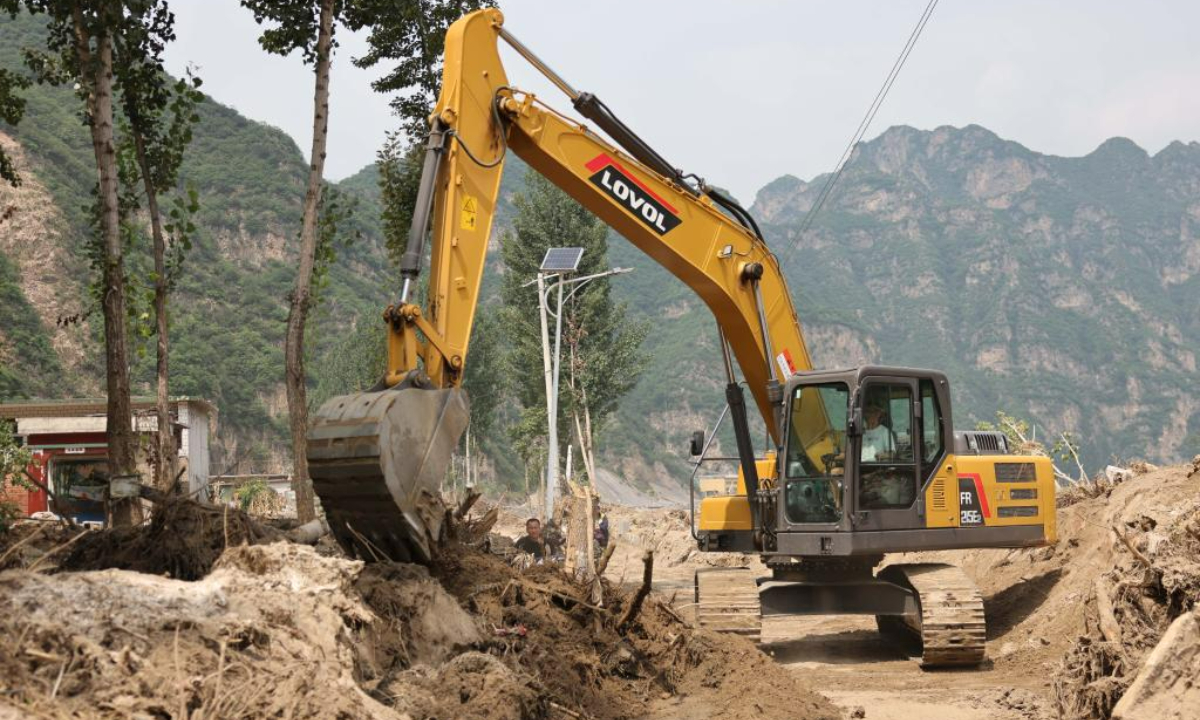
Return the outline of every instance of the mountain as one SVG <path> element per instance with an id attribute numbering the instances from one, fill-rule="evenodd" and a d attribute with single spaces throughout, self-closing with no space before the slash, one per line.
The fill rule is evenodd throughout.
<path id="1" fill-rule="evenodd" d="M 1178 460 L 1200 451 L 1200 394 L 1194 394 L 1200 338 L 1200 144 L 1175 142 L 1152 157 L 1128 139 L 1112 138 L 1084 157 L 1066 158 L 1039 154 L 977 126 L 922 131 L 899 126 L 858 147 L 830 199 L 807 233 L 799 231 L 825 180 L 778 179 L 759 192 L 753 210 L 781 250 L 793 288 L 801 290 L 801 316 L 811 304 L 846 318 L 843 336 L 873 350 L 877 361 L 944 368 L 952 380 L 959 426 L 1002 410 L 1034 419 L 1044 430 L 1074 433 L 1091 465 L 1140 455 L 1156 461 Z"/>
<path id="2" fill-rule="evenodd" d="M 1128 140 L 1114 138 L 1081 159 L 1045 156 L 973 126 L 923 131 L 898 126 L 857 147 L 831 197 L 806 233 L 800 228 L 827 178 L 780 177 L 759 191 L 752 208 L 786 271 L 818 367 L 883 363 L 941 368 L 952 380 L 956 426 L 969 427 L 1001 410 L 1034 420 L 1041 438 L 1064 430 L 1075 434 L 1091 469 L 1115 456 L 1170 461 L 1200 453 L 1200 394 L 1192 395 L 1200 340 L 1200 145 L 1174 143 L 1152 157 Z M 172 393 L 205 396 L 220 407 L 216 470 L 275 471 L 286 467 L 282 343 L 306 167 L 303 155 L 287 135 L 208 100 L 182 175 L 201 192 L 200 233 L 173 303 Z M 15 153 L 27 183 L 18 189 L 0 186 L 0 397 L 97 395 L 103 375 L 99 316 L 88 316 L 87 212 L 94 175 L 90 145 L 71 90 L 36 86 L 27 91 L 27 116 L 17 129 L 0 124 L 0 142 Z M 615 234 L 610 241 L 610 263 L 637 270 L 613 279 L 614 295 L 651 324 L 644 376 L 600 437 L 602 465 L 641 484 L 686 477 L 685 448 L 690 432 L 713 422 L 723 403 L 723 380 L 712 316 L 688 288 Z M 395 274 L 379 239 L 377 171 L 370 166 L 336 186 L 360 208 L 349 228 L 359 239 L 339 253 L 309 335 L 313 383 L 319 382 L 323 362 L 359 323 L 373 323 L 395 290 Z M 0 20 L 0 67 L 20 68 L 20 47 L 37 43 L 42 26 L 28 17 Z M 500 436 L 483 439 L 501 481 L 519 487 L 523 473 Z M 526 167 L 513 157 L 506 166 L 497 230 L 507 227 Z M 147 345 L 135 368 L 136 391 L 149 391 L 154 349 Z M 502 269 L 496 252 L 484 282 L 489 298 Z"/>

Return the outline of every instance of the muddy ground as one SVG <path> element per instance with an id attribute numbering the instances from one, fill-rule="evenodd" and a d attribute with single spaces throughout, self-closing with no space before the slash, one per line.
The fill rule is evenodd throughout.
<path id="1" fill-rule="evenodd" d="M 1200 560 L 1177 536 L 1189 537 L 1200 513 L 1200 471 L 1187 465 L 1138 474 L 1098 495 L 1058 509 L 1059 541 L 1055 547 L 1026 550 L 982 550 L 903 554 L 886 557 L 885 563 L 938 561 L 958 564 L 976 581 L 984 595 L 988 624 L 988 661 L 978 670 L 921 670 L 915 647 L 897 647 L 880 639 L 872 617 L 835 617 L 767 619 L 760 648 L 778 663 L 813 686 L 852 717 L 893 720 L 1041 720 L 1061 717 L 1056 682 L 1063 683 L 1063 658 L 1081 642 L 1095 637 L 1096 578 L 1107 577 L 1110 584 L 1120 584 L 1140 564 L 1112 531 L 1117 528 L 1145 551 L 1161 549 L 1168 574 L 1200 579 L 1200 567 L 1194 563 L 1179 572 L 1169 550 Z M 655 573 L 655 586 L 683 615 L 691 611 L 692 575 L 698 567 L 747 563 L 765 572 L 756 559 L 730 555 L 707 555 L 696 552 L 688 531 L 686 512 L 606 507 L 616 536 L 626 541 L 615 554 L 608 573 L 615 579 L 637 578 L 641 545 L 655 548 L 662 560 Z M 1120 616 L 1117 621 L 1149 636 L 1141 640 L 1126 638 L 1126 685 L 1165 628 L 1163 613 L 1179 614 L 1184 608 L 1171 609 L 1154 599 L 1149 620 Z M 1194 595 L 1173 602 L 1192 605 Z M 515 515 L 506 519 L 517 530 Z"/>
<path id="2" fill-rule="evenodd" d="M 62 528 L 21 529 L 0 541 L 0 717 L 76 718 L 363 717 L 391 718 L 756 718 L 920 720 L 1037 720 L 1063 717 L 1194 718 L 1200 646 L 1194 608 L 1200 599 L 1200 465 L 1148 471 L 1059 510 L 1059 544 L 1031 550 L 985 550 L 899 555 L 884 562 L 940 561 L 960 564 L 982 589 L 988 620 L 988 661 L 978 670 L 925 671 L 917 663 L 918 648 L 882 641 L 870 617 L 767 619 L 761 645 L 690 629 L 692 575 L 700 566 L 758 564 L 756 558 L 697 553 L 682 510 L 605 507 L 617 546 L 599 596 L 551 567 L 517 570 L 476 546 L 465 531 L 431 568 L 350 561 L 328 542 L 315 549 L 279 540 L 281 533 L 235 512 L 171 505 L 142 530 L 76 537 Z M 654 550 L 653 592 L 630 620 L 647 548 Z M 499 509 L 496 530 L 516 537 L 525 520 L 520 509 Z M 1164 655 L 1159 643 L 1169 625 L 1180 647 Z M 188 530 L 186 542 L 171 532 L 175 526 Z M 1147 683 L 1142 664 L 1159 670 Z"/>

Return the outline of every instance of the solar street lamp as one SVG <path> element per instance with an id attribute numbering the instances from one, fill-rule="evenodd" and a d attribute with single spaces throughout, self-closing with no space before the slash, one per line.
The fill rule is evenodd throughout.
<path id="1" fill-rule="evenodd" d="M 547 520 L 553 517 L 557 491 L 559 470 L 558 433 L 558 396 L 560 371 L 562 311 L 563 303 L 590 281 L 602 277 L 630 272 L 628 268 L 616 268 L 603 272 L 580 277 L 572 277 L 577 271 L 585 249 L 576 247 L 556 247 L 547 250 L 536 279 L 538 289 L 546 395 L 548 435 L 545 500 L 545 515 Z M 554 346 L 551 354 L 549 331 L 549 293 L 557 291 Z M 564 288 L 569 285 L 573 286 L 564 299 Z M 557 278 L 553 285 L 547 288 L 547 280 Z"/>

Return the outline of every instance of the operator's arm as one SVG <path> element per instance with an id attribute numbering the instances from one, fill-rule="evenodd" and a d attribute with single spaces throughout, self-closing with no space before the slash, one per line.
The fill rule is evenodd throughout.
<path id="1" fill-rule="evenodd" d="M 474 12 L 455 23 L 448 31 L 442 92 L 433 115 L 435 138 L 441 127 L 448 137 L 435 140 L 440 153 L 432 202 L 432 254 L 429 307 L 425 317 L 408 318 L 430 341 L 420 344 L 411 328 L 406 341 L 395 318 L 414 309 L 407 301 L 391 309 L 394 331 L 389 362 L 389 382 L 397 382 L 416 367 L 416 355 L 422 355 L 427 373 L 437 386 L 458 385 L 467 361 L 467 346 L 476 306 L 506 146 L 694 290 L 714 313 L 773 437 L 779 438 L 767 392 L 771 369 L 780 383 L 792 372 L 812 367 L 785 281 L 775 258 L 762 240 L 718 210 L 708 196 L 652 170 L 577 123 L 546 108 L 530 94 L 510 89 L 497 49 L 503 17 L 497 9 Z M 763 336 L 755 288 L 756 283 L 770 344 Z M 562 81 L 527 55 L 557 82 Z M 419 254 L 409 264 L 419 266 Z"/>

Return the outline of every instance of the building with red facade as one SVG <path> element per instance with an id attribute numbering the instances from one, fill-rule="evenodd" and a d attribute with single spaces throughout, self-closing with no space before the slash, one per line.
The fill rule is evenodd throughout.
<path id="1" fill-rule="evenodd" d="M 8 480 L 0 490 L 0 499 L 15 503 L 24 515 L 43 511 L 66 512 L 82 521 L 102 521 L 104 517 L 103 502 L 108 483 L 107 432 L 106 404 L 104 399 L 74 399 L 70 400 L 40 400 L 0 404 L 0 418 L 16 422 L 15 434 L 33 453 L 33 462 L 28 472 L 39 483 L 49 488 L 70 507 L 52 507 L 45 490 L 31 490 Z M 209 439 L 215 428 L 216 408 L 204 399 L 180 397 L 170 400 L 170 410 L 179 456 L 179 467 L 185 471 L 181 482 L 192 494 L 201 494 L 209 482 Z M 132 403 L 134 428 L 148 440 L 158 430 L 153 398 L 135 398 Z"/>

